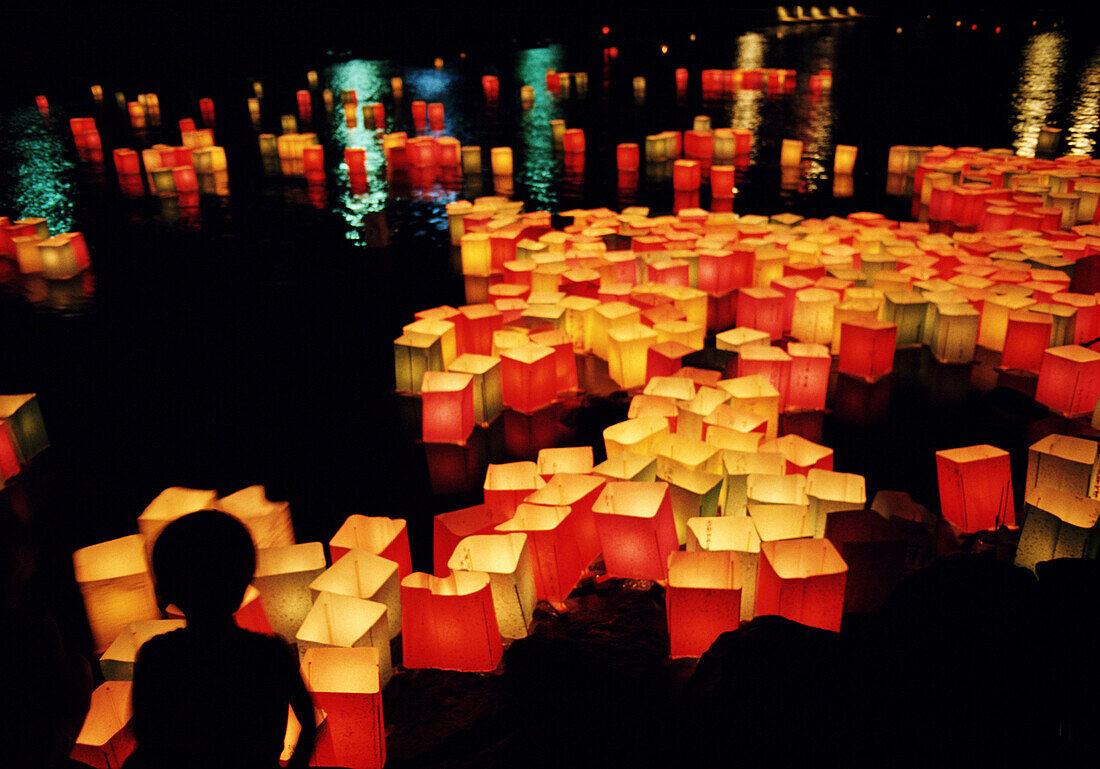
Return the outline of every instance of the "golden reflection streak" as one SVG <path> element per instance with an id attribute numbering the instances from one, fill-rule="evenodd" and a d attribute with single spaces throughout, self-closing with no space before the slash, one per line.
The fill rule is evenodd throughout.
<path id="1" fill-rule="evenodd" d="M 1100 49 L 1097 49 L 1083 70 L 1078 83 L 1078 91 L 1071 114 L 1071 124 L 1068 130 L 1068 150 L 1071 154 L 1082 155 L 1091 155 L 1095 147 L 1094 135 L 1100 125 Z"/>
<path id="2" fill-rule="evenodd" d="M 739 89 L 729 105 L 730 127 L 750 130 L 755 139 L 761 122 L 760 108 L 765 97 L 761 91 L 752 89 Z M 737 65 L 738 69 L 757 69 L 763 67 L 766 47 L 766 38 L 759 33 L 749 32 L 739 37 L 737 43 L 738 52 Z M 755 155 L 758 142 L 754 141 L 751 154 Z"/>
<path id="3" fill-rule="evenodd" d="M 1013 97 L 1013 107 L 1015 115 L 1013 130 L 1016 138 L 1013 144 L 1018 156 L 1035 157 L 1040 131 L 1058 104 L 1058 92 L 1065 64 L 1063 52 L 1066 44 L 1066 38 L 1058 32 L 1044 32 L 1034 36 L 1025 44 L 1020 69 L 1020 80 Z"/>

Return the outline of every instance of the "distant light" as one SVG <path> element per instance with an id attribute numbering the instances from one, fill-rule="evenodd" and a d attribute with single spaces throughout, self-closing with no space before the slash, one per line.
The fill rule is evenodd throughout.
<path id="1" fill-rule="evenodd" d="M 956 20 L 955 25 L 957 27 L 961 27 L 962 22 L 960 21 L 962 20 Z"/>
<path id="2" fill-rule="evenodd" d="M 696 36 L 693 32 L 689 37 L 689 39 L 691 42 L 695 42 L 696 40 Z"/>
<path id="3" fill-rule="evenodd" d="M 1037 26 L 1037 20 L 1033 20 L 1032 25 L 1033 26 Z"/>
<path id="4" fill-rule="evenodd" d="M 617 58 L 619 52 L 617 48 L 613 46 L 608 49 L 608 54 L 611 59 Z"/>
<path id="5" fill-rule="evenodd" d="M 1002 28 L 999 26 L 995 28 L 995 34 L 1000 34 Z"/>
<path id="6" fill-rule="evenodd" d="M 900 35 L 903 31 L 903 28 L 899 26 L 899 27 L 896 28 L 896 34 Z"/>
<path id="7" fill-rule="evenodd" d="M 976 24 L 972 24 L 971 27 L 971 31 L 976 31 L 978 27 L 978 25 Z"/>
<path id="8" fill-rule="evenodd" d="M 603 26 L 601 31 L 603 35 L 608 35 L 610 32 L 610 27 L 608 26 Z"/>
<path id="9" fill-rule="evenodd" d="M 436 69 L 442 69 L 444 65 L 444 60 L 440 57 L 436 57 L 434 61 L 434 65 Z"/>
<path id="10" fill-rule="evenodd" d="M 666 44 L 662 44 L 660 48 L 662 54 L 667 54 L 668 50 L 668 45 Z"/>
<path id="11" fill-rule="evenodd" d="M 460 59 L 466 59 L 467 55 L 466 52 L 460 52 L 459 57 L 460 55 Z"/>

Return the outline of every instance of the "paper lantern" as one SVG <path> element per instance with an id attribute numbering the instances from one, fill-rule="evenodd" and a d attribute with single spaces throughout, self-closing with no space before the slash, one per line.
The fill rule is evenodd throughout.
<path id="1" fill-rule="evenodd" d="M 503 409 L 502 380 L 501 376 L 500 359 L 494 356 L 478 355 L 468 353 L 458 356 L 448 367 L 448 371 L 470 375 L 472 379 L 473 405 L 474 420 L 477 424 L 486 425 L 498 416 Z"/>
<path id="2" fill-rule="evenodd" d="M 719 381 L 719 388 L 730 394 L 732 405 L 759 415 L 767 419 L 766 437 L 774 438 L 778 431 L 779 393 L 767 380 L 757 374 Z"/>
<path id="3" fill-rule="evenodd" d="M 737 364 L 737 377 L 758 375 L 766 379 L 780 394 L 779 409 L 785 412 L 787 394 L 790 388 L 792 358 L 780 348 L 760 345 L 745 347 L 739 354 Z"/>
<path id="4" fill-rule="evenodd" d="M 773 340 L 783 337 L 784 299 L 782 294 L 774 289 L 763 287 L 749 287 L 740 289 L 737 310 L 737 326 L 764 330 Z"/>
<path id="5" fill-rule="evenodd" d="M 1036 401 L 1070 418 L 1091 414 L 1095 409 L 1100 391 L 1100 354 L 1087 348 L 1074 345 L 1047 348 L 1043 355 L 1035 397 Z"/>
<path id="6" fill-rule="evenodd" d="M 756 616 L 777 614 L 802 624 L 839 632 L 843 613 L 847 566 L 836 549 L 827 539 L 796 539 L 762 543 L 761 560 L 756 599 Z"/>
<path id="7" fill-rule="evenodd" d="M 570 473 L 559 473 L 551 477 L 545 486 L 530 493 L 526 498 L 527 503 L 545 506 L 570 508 L 570 528 L 583 566 L 587 567 L 600 553 L 600 543 L 592 508 L 602 491 L 607 477 L 623 480 L 655 480 L 655 458 L 624 452 L 617 463 L 618 475 L 611 474 L 613 469 L 606 462 L 593 469 L 593 475 L 585 475 Z M 608 475 L 601 477 L 601 472 Z"/>
<path id="8" fill-rule="evenodd" d="M 665 341 L 651 346 L 647 349 L 646 370 L 646 380 L 649 381 L 656 377 L 670 376 L 680 369 L 682 358 L 694 350 L 678 341 Z"/>
<path id="9" fill-rule="evenodd" d="M 454 318 L 456 325 L 457 349 L 462 352 L 488 356 L 492 353 L 492 344 L 493 332 L 503 327 L 503 317 L 500 311 L 489 304 L 476 304 L 459 307 L 460 316 Z"/>
<path id="10" fill-rule="evenodd" d="M 935 311 L 935 318 L 932 328 L 932 337 L 930 345 L 933 356 L 942 363 L 968 363 L 973 360 L 976 343 L 980 314 L 968 304 L 947 304 L 938 306 Z"/>
<path id="11" fill-rule="evenodd" d="M 165 620 L 155 619 L 129 623 L 104 652 L 100 658 L 99 665 L 103 678 L 109 681 L 132 681 L 134 663 L 141 646 L 151 637 L 185 627 L 186 623 L 183 619 L 169 619 Z"/>
<path id="12" fill-rule="evenodd" d="M 657 343 L 659 338 L 656 332 L 639 323 L 611 328 L 607 331 L 609 376 L 625 390 L 645 385 L 648 354 L 648 349 Z"/>
<path id="13" fill-rule="evenodd" d="M 682 545 L 687 542 L 687 521 L 696 517 L 717 516 L 723 482 L 723 475 L 688 469 L 678 465 L 667 465 L 661 468 L 661 459 L 659 455 L 658 460 L 658 479 L 668 484 L 678 542 Z"/>
<path id="14" fill-rule="evenodd" d="M 834 159 L 834 175 L 853 175 L 857 152 L 857 148 L 850 145 L 841 145 L 837 144 L 835 148 Z"/>
<path id="15" fill-rule="evenodd" d="M 555 401 L 557 397 L 557 388 L 555 352 L 552 348 L 531 344 L 527 344 L 501 352 L 502 392 L 504 405 L 521 413 L 531 414 Z"/>
<path id="16" fill-rule="evenodd" d="M 531 493 L 545 485 L 545 481 L 540 476 L 535 462 L 523 461 L 503 464 L 488 464 L 484 484 L 485 504 L 503 520 L 511 516 L 518 505 Z"/>
<path id="17" fill-rule="evenodd" d="M 8 440 L 19 463 L 24 465 L 50 445 L 39 404 L 34 393 L 22 393 L 24 394 L 0 395 L 0 430 L 7 434 Z"/>
<path id="18" fill-rule="evenodd" d="M 217 493 L 212 490 L 201 490 L 178 487 L 169 487 L 160 493 L 145 509 L 137 519 L 138 528 L 144 539 L 146 550 L 150 557 L 156 540 L 163 529 L 174 520 L 193 512 L 215 508 L 217 501 Z"/>
<path id="19" fill-rule="evenodd" d="M 652 580 L 662 582 L 667 580 L 668 554 L 678 549 L 678 542 L 668 486 L 663 482 L 609 482 L 593 506 L 605 564 L 609 576 Z"/>
<path id="20" fill-rule="evenodd" d="M 789 342 L 787 346 L 787 353 L 790 358 L 790 373 L 785 402 L 788 411 L 806 410 L 813 411 L 824 410 L 826 401 L 830 369 L 832 360 L 827 347 L 820 344 Z"/>
<path id="21" fill-rule="evenodd" d="M 583 474 L 591 472 L 594 465 L 592 446 L 583 446 L 579 447 L 557 448 L 546 448 L 538 450 L 537 465 L 539 475 L 549 481 L 550 476 L 560 473 Z"/>
<path id="22" fill-rule="evenodd" d="M 677 551 L 669 554 L 666 605 L 671 657 L 700 657 L 721 633 L 736 629 L 740 621 L 742 587 L 737 558 L 731 551 L 703 551 L 683 552 Z"/>
<path id="23" fill-rule="evenodd" d="M 657 462 L 655 456 L 638 454 L 630 451 L 623 451 L 618 454 L 599 464 L 593 470 L 593 474 L 610 480 L 652 482 L 656 480 L 656 466 Z"/>
<path id="24" fill-rule="evenodd" d="M 273 631 L 289 643 L 293 643 L 298 630 L 312 606 L 309 584 L 326 569 L 324 547 L 318 541 L 283 547 L 257 549 L 256 568 L 253 584 L 260 593 Z"/>
<path id="25" fill-rule="evenodd" d="M 503 638 L 514 639 L 526 637 L 532 618 L 536 595 L 534 575 L 526 534 L 522 533 L 474 535 L 465 538 L 458 543 L 448 562 L 448 567 L 455 572 L 488 573 L 497 623 Z"/>
<path id="26" fill-rule="evenodd" d="M 475 420 L 474 411 L 473 376 L 468 374 L 426 371 L 422 381 L 422 435 L 425 443 L 447 443 L 464 444 L 473 430 Z"/>
<path id="27" fill-rule="evenodd" d="M 1015 565 L 1034 570 L 1037 563 L 1058 558 L 1096 558 L 1100 551 L 1100 534 L 1097 530 L 1097 523 L 1100 518 L 1100 501 L 1091 498 L 1044 486 L 1036 486 L 1028 491 L 1025 500 L 1025 519 L 1014 561 Z"/>
<path id="28" fill-rule="evenodd" d="M 143 536 L 139 534 L 128 536 L 78 549 L 73 554 L 74 576 L 80 589 L 96 649 L 103 650 L 133 621 L 159 619 L 160 613 L 155 596 L 152 577 L 147 566 Z"/>
<path id="29" fill-rule="evenodd" d="M 492 671 L 499 664 L 502 653 L 501 638 L 494 611 L 489 575 L 483 572 L 456 572 L 441 578 L 415 571 L 401 581 L 403 665 L 408 668 L 437 668 L 464 671 Z"/>
<path id="30" fill-rule="evenodd" d="M 406 521 L 400 518 L 370 517 L 354 513 L 348 517 L 329 541 L 329 550 L 334 564 L 351 550 L 362 550 L 398 563 L 399 578 L 403 578 L 411 572 L 411 561 Z"/>
<path id="31" fill-rule="evenodd" d="M 812 468 L 807 473 L 806 493 L 808 498 L 810 515 L 814 522 L 814 536 L 819 538 L 825 535 L 828 517 L 834 512 L 852 510 L 862 510 L 867 503 L 864 476 Z"/>
<path id="32" fill-rule="evenodd" d="M 1008 452 L 989 445 L 978 445 L 935 452 L 942 516 L 967 534 L 1012 522 L 1014 507 L 1009 458 Z"/>
<path id="33" fill-rule="evenodd" d="M 802 156 L 803 142 L 789 139 L 784 139 L 781 146 L 780 165 L 785 168 L 800 166 Z"/>
<path id="34" fill-rule="evenodd" d="M 808 498 L 805 492 L 806 476 L 798 474 L 790 475 L 750 473 L 745 480 L 747 504 L 751 506 L 765 506 L 769 505 L 798 506 L 805 508 L 808 515 Z M 812 524 L 809 531 L 801 536 L 812 536 Z"/>
<path id="35" fill-rule="evenodd" d="M 621 302 L 614 302 L 595 306 L 589 337 L 589 346 L 592 352 L 607 361 L 609 354 L 608 331 L 612 328 L 635 325 L 640 322 L 640 311 L 637 307 Z"/>
<path id="36" fill-rule="evenodd" d="M 560 607 L 586 570 L 588 562 L 582 558 L 573 529 L 574 519 L 569 506 L 551 506 L 524 503 L 519 506 L 513 518 L 497 526 L 495 531 L 504 534 L 515 532 L 522 532 L 527 538 L 537 600 L 547 600 Z"/>
<path id="37" fill-rule="evenodd" d="M 301 673 L 317 707 L 323 709 L 325 716 L 318 739 L 314 761 L 334 764 L 351 769 L 381 769 L 385 763 L 385 732 L 382 708 L 380 657 L 378 650 L 372 647 L 335 648 L 329 647 L 315 647 L 308 650 L 302 659 Z"/>
<path id="38" fill-rule="evenodd" d="M 424 373 L 430 370 L 441 372 L 444 368 L 442 345 L 442 338 L 439 336 L 409 331 L 394 341 L 395 371 L 396 389 L 400 392 L 420 393 Z"/>
<path id="39" fill-rule="evenodd" d="M 128 681 L 108 681 L 98 686 L 92 693 L 89 709 L 69 758 L 100 769 L 119 769 L 137 746 L 129 725 L 132 715 L 132 683 Z"/>
<path id="40" fill-rule="evenodd" d="M 1003 351 L 1009 316 L 1011 312 L 1021 310 L 1035 304 L 1035 300 L 1028 297 L 1013 295 L 991 295 L 985 299 L 982 305 L 979 332 L 977 343 L 985 348 L 998 351 Z"/>
<path id="41" fill-rule="evenodd" d="M 837 292 L 820 288 L 808 288 L 796 292 L 791 321 L 791 336 L 800 341 L 812 343 L 830 343 L 832 338 L 835 306 L 840 302 L 840 296 Z"/>
<path id="42" fill-rule="evenodd" d="M 230 514 L 242 522 L 249 531 L 256 547 L 261 548 L 287 546 L 295 544 L 294 531 L 288 502 L 273 502 L 268 500 L 264 486 L 254 485 L 240 490 L 218 500 L 213 504 L 214 508 Z M 191 504 L 201 500 L 196 496 Z"/>
<path id="43" fill-rule="evenodd" d="M 897 334 L 897 327 L 894 323 L 883 321 L 865 319 L 841 322 L 841 328 L 838 372 L 861 378 L 869 382 L 877 381 L 892 371 Z"/>
<path id="44" fill-rule="evenodd" d="M 655 440 L 661 436 L 669 434 L 668 421 L 661 417 L 643 417 L 632 419 L 607 427 L 603 433 L 606 453 L 609 459 L 625 451 L 643 455 L 650 454 Z"/>
<path id="45" fill-rule="evenodd" d="M 673 189 L 679 191 L 691 191 L 698 190 L 701 183 L 701 168 L 699 162 L 694 160 L 675 160 L 672 165 L 673 177 Z"/>
<path id="46" fill-rule="evenodd" d="M 750 502 L 747 508 L 748 517 L 752 520 L 762 542 L 771 542 L 790 539 L 809 538 L 813 536 L 815 524 L 806 504 L 754 504 Z"/>
<path id="47" fill-rule="evenodd" d="M 511 176 L 513 172 L 513 153 L 511 147 L 493 147 L 490 152 L 491 170 L 494 176 Z"/>
<path id="48" fill-rule="evenodd" d="M 1009 313 L 1001 363 L 1003 369 L 1015 369 L 1039 373 L 1042 363 L 1044 353 L 1050 341 L 1052 322 L 1049 316 L 1037 312 L 1022 311 Z"/>
<path id="49" fill-rule="evenodd" d="M 309 585 L 315 608 L 321 592 L 363 599 L 385 605 L 390 638 L 396 637 L 401 628 L 401 614 L 398 567 L 396 562 L 361 550 L 353 549 L 337 560 Z"/>
<path id="50" fill-rule="evenodd" d="M 385 604 L 352 596 L 326 592 L 320 592 L 297 632 L 297 645 L 300 661 L 312 649 L 325 647 L 348 648 L 372 647 L 378 652 L 378 668 L 381 686 L 385 687 L 393 673 L 390 651 L 390 625 Z"/>
<path id="51" fill-rule="evenodd" d="M 483 504 L 436 515 L 433 521 L 433 570 L 437 576 L 446 577 L 450 572 L 447 563 L 459 541 L 471 534 L 492 533 L 494 527 L 509 520 L 513 512 L 504 513 L 496 512 Z"/>
<path id="52" fill-rule="evenodd" d="M 1025 492 L 1040 486 L 1082 496 L 1093 496 L 1093 470 L 1100 455 L 1096 441 L 1064 435 L 1048 435 L 1029 447 Z"/>
<path id="53" fill-rule="evenodd" d="M 637 171 L 639 166 L 639 146 L 635 143 L 623 143 L 616 146 L 616 161 L 618 170 L 623 171 Z"/>
<path id="54" fill-rule="evenodd" d="M 824 534 L 825 538 L 833 544 L 848 567 L 844 599 L 844 612 L 871 612 L 879 610 L 903 575 L 907 544 L 904 534 L 900 528 L 874 511 L 860 509 L 835 512 L 829 515 Z"/>

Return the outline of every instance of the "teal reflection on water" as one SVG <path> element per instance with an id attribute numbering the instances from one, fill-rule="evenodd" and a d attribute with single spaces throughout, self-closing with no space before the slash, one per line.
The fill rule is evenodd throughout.
<path id="1" fill-rule="evenodd" d="M 1015 137 L 1013 144 L 1018 156 L 1035 157 L 1040 132 L 1057 107 L 1065 65 L 1064 53 L 1067 42 L 1065 37 L 1057 32 L 1044 32 L 1031 37 L 1024 46 L 1020 68 L 1020 78 L 1013 97 L 1014 124 L 1013 131 Z"/>
<path id="2" fill-rule="evenodd" d="M 34 107 L 10 110 L 0 118 L 0 141 L 2 147 L 4 182 L 0 187 L 0 212 L 14 219 L 29 217 L 41 217 L 47 220 L 52 234 L 73 231 L 74 186 L 71 177 L 73 164 L 66 156 L 59 132 L 47 122 Z"/>
<path id="3" fill-rule="evenodd" d="M 1100 49 L 1097 50 L 1085 66 L 1079 79 L 1077 92 L 1071 114 L 1071 124 L 1068 130 L 1068 149 L 1072 154 L 1091 155 L 1096 145 L 1095 135 L 1100 123 Z"/>
<path id="4" fill-rule="evenodd" d="M 545 75 L 547 68 L 560 69 L 563 51 L 557 44 L 547 47 L 522 50 L 517 54 L 516 73 L 519 86 L 530 85 L 534 90 L 534 101 L 531 108 L 523 111 L 520 121 L 520 138 L 523 143 L 523 158 L 521 166 L 521 179 L 528 191 L 528 198 L 535 209 L 554 210 L 558 203 L 558 196 L 554 185 L 557 174 L 557 166 L 550 129 L 550 120 L 562 117 L 561 105 L 556 97 L 545 89 Z"/>

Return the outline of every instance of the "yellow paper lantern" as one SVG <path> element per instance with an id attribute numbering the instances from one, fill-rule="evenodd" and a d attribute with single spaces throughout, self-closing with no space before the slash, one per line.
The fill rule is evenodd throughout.
<path id="1" fill-rule="evenodd" d="M 398 565 L 393 561 L 363 550 L 353 549 L 344 554 L 310 584 L 311 595 L 315 605 L 322 592 L 348 596 L 384 604 L 387 610 L 389 633 L 391 639 L 401 632 L 401 613 Z"/>
<path id="2" fill-rule="evenodd" d="M 138 528 L 144 538 L 147 551 L 151 558 L 152 549 L 161 531 L 171 522 L 190 513 L 207 509 L 215 509 L 218 495 L 212 490 L 202 490 L 179 487 L 169 487 L 161 492 L 145 509 L 138 518 Z"/>
<path id="3" fill-rule="evenodd" d="M 754 617 L 755 596 L 761 542 L 753 520 L 746 516 L 738 517 L 701 517 L 689 519 L 687 526 L 688 532 L 687 551 L 730 552 L 735 554 L 739 569 L 742 586 L 742 594 L 740 606 L 740 620 L 749 621 Z"/>
<path id="4" fill-rule="evenodd" d="M 132 683 L 128 681 L 107 681 L 93 691 L 90 706 L 70 757 L 98 769 L 119 769 L 137 746 L 129 727 L 132 714 Z"/>
<path id="5" fill-rule="evenodd" d="M 308 650 L 319 647 L 335 647 L 340 648 L 371 647 L 377 650 L 379 657 L 378 665 L 381 687 L 385 687 L 392 676 L 392 664 L 390 656 L 390 627 L 385 604 L 341 594 L 321 592 L 301 623 L 295 636 L 300 660 L 304 659 Z"/>
<path id="6" fill-rule="evenodd" d="M 293 525 L 288 502 L 274 502 L 267 500 L 265 486 L 257 485 L 242 489 L 216 501 L 214 508 L 230 514 L 242 522 L 249 531 L 257 548 L 281 547 L 295 544 Z"/>
<path id="7" fill-rule="evenodd" d="M 505 638 L 514 639 L 526 637 L 532 618 L 536 595 L 533 567 L 526 534 L 519 533 L 468 536 L 458 543 L 448 562 L 448 567 L 454 572 L 483 572 L 489 576 L 494 608 L 501 635 Z"/>
<path id="8" fill-rule="evenodd" d="M 292 546 L 258 549 L 256 556 L 256 569 L 252 585 L 260 592 L 265 610 L 273 631 L 289 643 L 294 643 L 297 632 L 310 610 L 312 602 L 309 586 L 326 568 L 324 549 L 320 542 L 310 542 Z"/>
<path id="9" fill-rule="evenodd" d="M 814 524 L 813 536 L 819 538 L 824 537 L 828 513 L 864 509 L 867 501 L 864 476 L 812 468 L 807 473 L 806 493 L 809 501 L 809 512 Z"/>
<path id="10" fill-rule="evenodd" d="M 103 650 L 133 621 L 160 619 L 152 578 L 146 561 L 144 536 L 136 534 L 82 548 L 73 553 L 74 576 L 80 589 L 96 649 Z"/>

